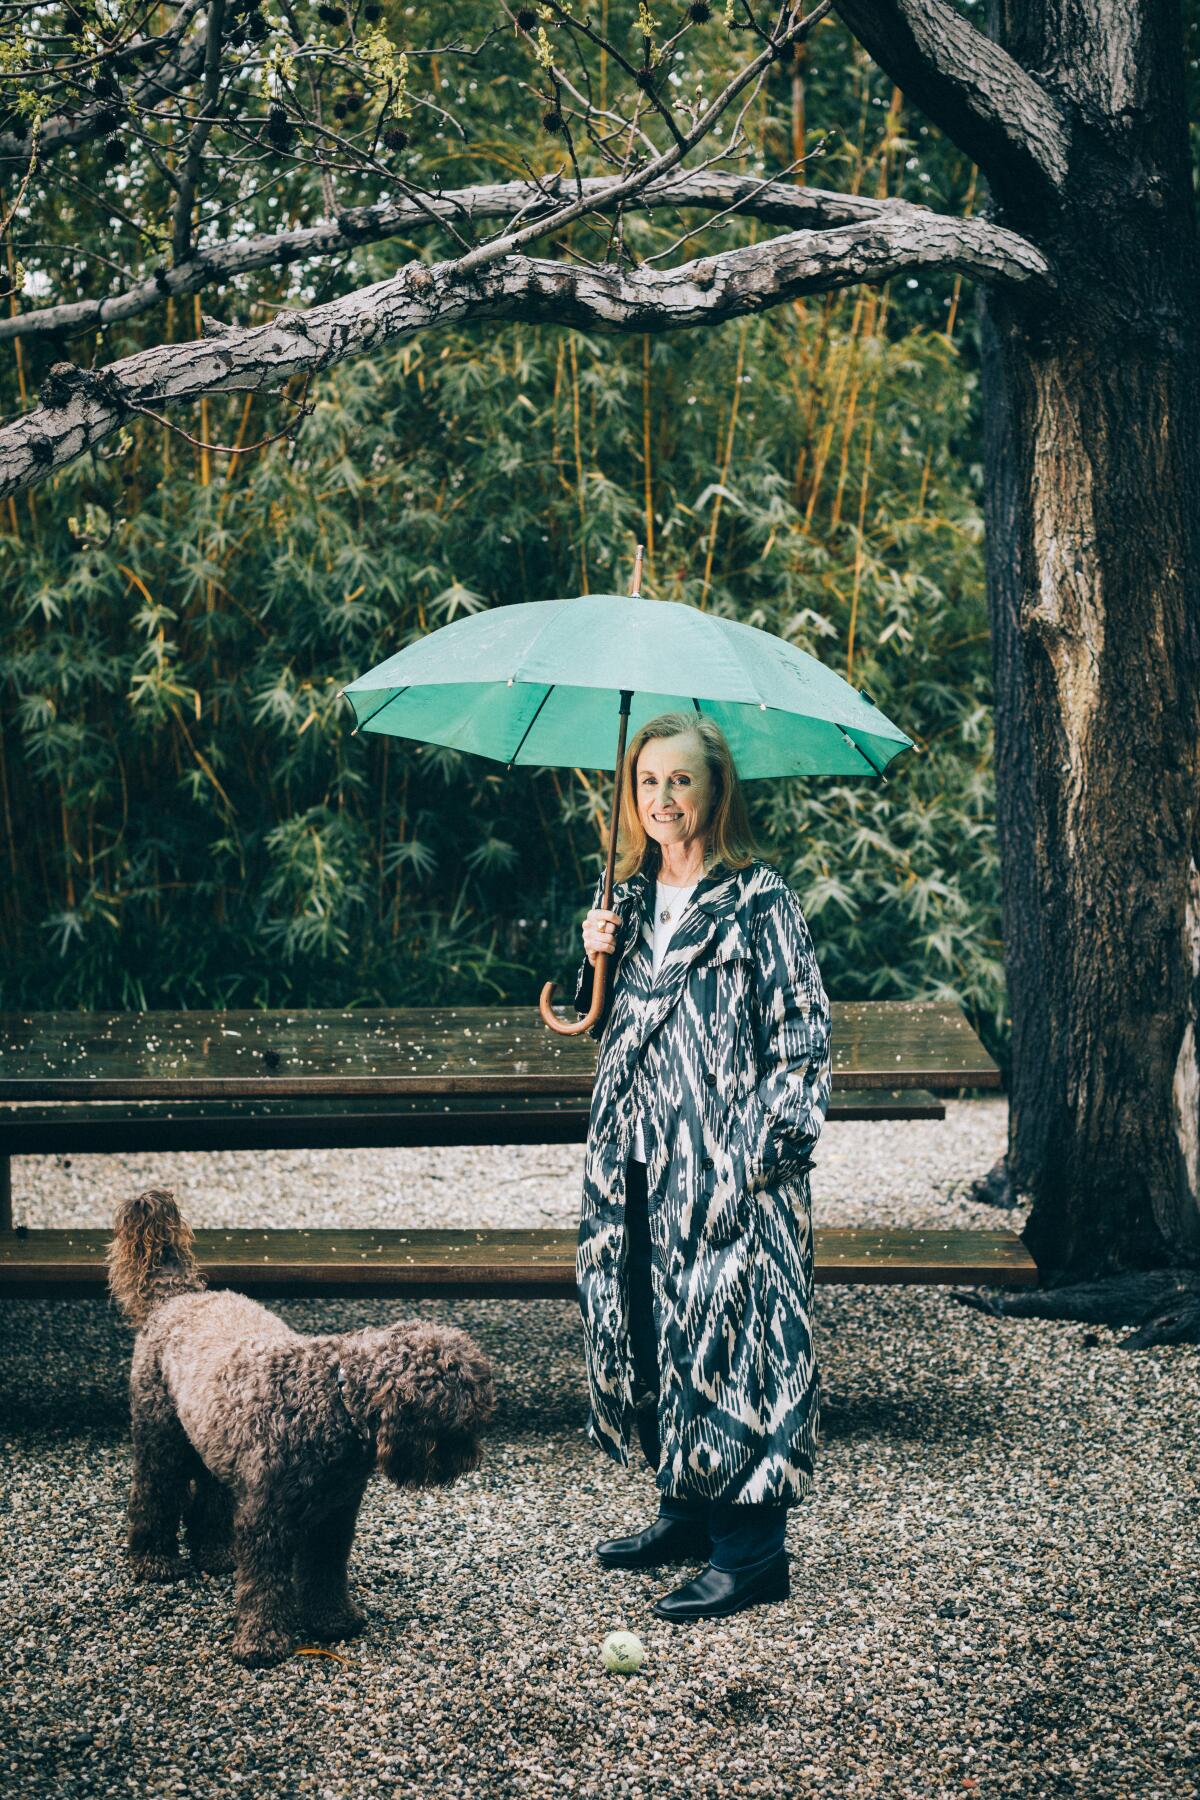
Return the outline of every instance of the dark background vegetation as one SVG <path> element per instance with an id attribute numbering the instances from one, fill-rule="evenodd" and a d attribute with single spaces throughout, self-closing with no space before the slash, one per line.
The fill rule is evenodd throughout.
<path id="1" fill-rule="evenodd" d="M 708 607 L 782 634 L 870 692 L 921 748 L 897 762 L 887 786 L 829 778 L 748 784 L 762 851 L 799 891 L 834 999 L 944 997 L 962 1003 L 1000 1060 L 1008 1054 L 994 833 L 989 647 L 982 574 L 976 325 L 971 288 L 943 277 L 824 297 L 715 330 L 616 340 L 530 327 L 441 332 L 321 377 L 301 436 L 234 458 L 200 450 L 147 419 L 129 430 L 123 455 L 80 466 L 0 508 L 0 902 L 3 1008 L 534 1003 L 544 977 L 572 978 L 612 787 L 597 771 L 523 769 L 351 730 L 338 687 L 417 636 L 478 607 L 626 587 L 636 539 L 650 548 L 644 592 Z M 968 211 L 984 203 L 968 163 L 923 123 L 837 24 L 827 24 L 795 65 L 777 67 L 748 121 L 765 172 L 782 170 L 835 126 L 838 134 L 794 179 Z M 526 88 L 528 58 L 503 37 L 476 63 L 422 64 L 413 89 L 448 83 L 468 140 L 418 106 L 405 159 L 412 173 L 450 187 L 556 167 L 560 153 Z M 304 269 L 250 276 L 202 303 L 224 320 L 254 323 L 444 252 L 432 230 Z M 0 345 L 0 398 L 7 414 L 27 405 L 52 360 L 102 363 L 152 342 L 200 334 L 200 304 L 171 303 L 94 343 Z M 164 203 L 150 165 L 112 168 L 87 149 L 72 164 L 116 204 L 108 258 Z M 60 294 L 108 291 L 111 264 L 70 256 L 80 219 L 71 180 L 38 224 Z M 252 443 L 284 420 L 281 402 L 208 401 L 180 422 L 206 441 Z M 317 177 L 298 171 L 225 215 L 228 231 L 320 214 Z M 667 247 L 684 228 L 676 215 L 628 222 L 626 240 L 642 256 Z M 692 251 L 744 240 L 760 227 L 734 220 L 695 239 Z M 600 227 L 582 223 L 557 246 L 598 254 Z"/>

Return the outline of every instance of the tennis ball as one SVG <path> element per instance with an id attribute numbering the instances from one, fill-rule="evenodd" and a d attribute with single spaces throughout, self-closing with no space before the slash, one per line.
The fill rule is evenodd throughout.
<path id="1" fill-rule="evenodd" d="M 619 1631 L 608 1634 L 601 1645 L 601 1658 L 605 1668 L 611 1672 L 630 1674 L 637 1671 L 643 1661 L 644 1648 L 639 1638 L 631 1632 Z"/>

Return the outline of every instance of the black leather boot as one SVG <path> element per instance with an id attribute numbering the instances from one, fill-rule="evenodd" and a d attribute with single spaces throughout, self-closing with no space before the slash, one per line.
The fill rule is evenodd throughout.
<path id="1" fill-rule="evenodd" d="M 641 1532 L 600 1542 L 596 1547 L 596 1555 L 603 1566 L 617 1568 L 651 1568 L 678 1561 L 707 1560 L 711 1547 L 707 1526 L 702 1520 L 660 1518 Z"/>
<path id="2" fill-rule="evenodd" d="M 759 1570 L 732 1573 L 716 1569 L 710 1564 L 695 1578 L 660 1598 L 652 1609 L 656 1616 L 674 1623 L 685 1623 L 696 1619 L 726 1616 L 755 1605 L 785 1600 L 791 1591 L 787 1554 L 782 1552 Z"/>

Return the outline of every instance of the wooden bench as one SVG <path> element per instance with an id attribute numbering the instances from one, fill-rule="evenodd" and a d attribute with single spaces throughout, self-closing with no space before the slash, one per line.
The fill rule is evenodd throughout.
<path id="1" fill-rule="evenodd" d="M 571 1298 L 575 1291 L 575 1231 L 553 1230 L 250 1230 L 196 1231 L 196 1252 L 210 1283 L 268 1297 L 314 1294 L 349 1296 Z M 1021 1285 L 1036 1279 L 1036 1270 L 1016 1235 L 1005 1231 L 842 1228 L 814 1227 L 816 1280 L 821 1283 L 889 1283 Z M 107 1230 L 69 1229 L 17 1231 L 0 1234 L 0 1291 L 35 1296 L 99 1295 L 105 1284 L 104 1254 L 111 1234 Z"/>
<path id="2" fill-rule="evenodd" d="M 590 1037 L 562 1038 L 548 1033 L 533 1009 L 444 1009 L 0 1015 L 0 1294 L 95 1293 L 103 1282 L 100 1254 L 107 1232 L 12 1231 L 9 1160 L 14 1155 L 268 1148 L 583 1142 L 586 1133 L 597 1046 Z M 507 1294 L 528 1297 L 572 1290 L 572 1232 L 291 1232 L 266 1229 L 197 1235 L 211 1280 L 259 1292 Z M 833 1003 L 834 1085 L 828 1120 L 944 1118 L 940 1092 L 1000 1087 L 1000 1073 L 959 1010 L 938 1002 Z M 817 1233 L 818 1280 L 1020 1284 L 1037 1282 L 1036 1267 L 1013 1232 L 850 1232 L 825 1229 Z"/>

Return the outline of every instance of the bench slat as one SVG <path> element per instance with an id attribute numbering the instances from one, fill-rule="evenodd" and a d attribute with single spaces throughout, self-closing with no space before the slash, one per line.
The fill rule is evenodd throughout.
<path id="1" fill-rule="evenodd" d="M 196 1232 L 196 1252 L 210 1283 L 268 1296 L 316 1294 L 372 1296 L 573 1297 L 576 1233 L 572 1230 L 527 1229 L 481 1230 L 237 1230 Z M 815 1236 L 816 1281 L 826 1284 L 887 1284 L 1036 1285 L 1037 1267 L 1017 1235 L 1010 1231 L 904 1228 L 816 1227 Z M 0 1232 L 0 1296 L 94 1296 L 104 1288 L 107 1230 L 70 1229 Z"/>
<path id="2" fill-rule="evenodd" d="M 535 1008 L 453 1008 L 195 1012 L 0 1014 L 0 1100 L 145 1099 L 327 1095 L 433 1095 L 507 1093 L 590 1095 L 598 1046 L 588 1034 L 565 1038 L 547 1031 Z M 997 1088 L 1001 1073 L 957 1005 L 934 1001 L 832 1002 L 834 1079 L 857 1088 Z"/>
<path id="3" fill-rule="evenodd" d="M 288 1148 L 331 1148 L 582 1143 L 586 1140 L 590 1098 L 459 1095 L 349 1099 L 310 1095 L 293 1099 L 201 1101 L 116 1101 L 0 1106 L 0 1155 L 49 1155 Z M 927 1090 L 834 1090 L 828 1120 L 944 1119 L 945 1103 Z"/>

